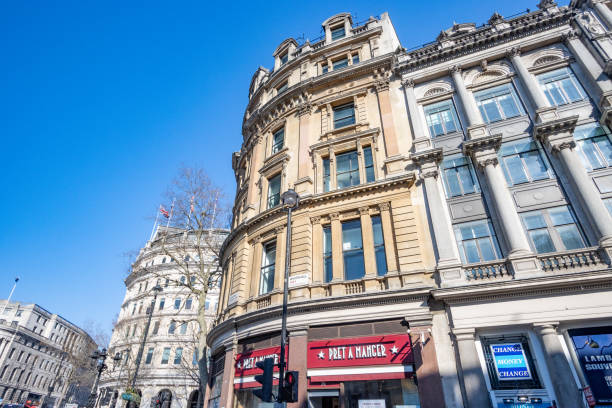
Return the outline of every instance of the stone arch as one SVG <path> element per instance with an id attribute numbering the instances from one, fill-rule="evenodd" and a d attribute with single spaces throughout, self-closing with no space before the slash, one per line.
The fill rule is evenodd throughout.
<path id="1" fill-rule="evenodd" d="M 170 408 L 171 406 L 173 396 L 171 391 L 170 390 L 166 388 L 159 391 L 157 398 L 159 401 L 159 408 Z"/>
<path id="2" fill-rule="evenodd" d="M 198 402 L 200 393 L 199 390 L 196 389 L 191 392 L 189 397 L 188 402 L 187 408 L 197 408 L 198 406 Z"/>
<path id="3" fill-rule="evenodd" d="M 417 94 L 417 98 L 432 97 L 439 94 L 452 91 L 452 86 L 448 82 L 442 81 L 435 81 L 437 82 L 430 83 L 425 85 L 419 89 Z"/>
<path id="4" fill-rule="evenodd" d="M 564 60 L 570 55 L 564 50 L 559 46 L 557 47 L 544 49 L 533 53 L 527 54 L 523 57 L 526 67 L 537 67 Z"/>
<path id="5" fill-rule="evenodd" d="M 512 71 L 508 65 L 501 63 L 495 63 L 497 64 L 486 65 L 485 63 L 485 68 L 474 69 L 466 73 L 465 78 L 466 85 L 478 85 L 499 79 L 504 78 L 511 74 Z"/>

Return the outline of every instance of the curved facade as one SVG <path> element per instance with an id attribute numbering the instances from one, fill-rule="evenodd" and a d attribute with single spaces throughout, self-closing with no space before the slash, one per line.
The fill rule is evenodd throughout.
<path id="1" fill-rule="evenodd" d="M 199 329 L 197 316 L 199 308 L 198 298 L 185 286 L 186 278 L 183 271 L 172 258 L 180 259 L 182 264 L 203 262 L 213 271 L 216 267 L 214 250 L 210 252 L 205 259 L 196 259 L 197 251 L 187 243 L 190 235 L 181 229 L 159 227 L 154 237 L 141 251 L 132 266 L 132 271 L 125 281 L 126 291 L 109 347 L 109 356 L 121 355 L 119 363 L 107 359 L 108 370 L 103 373 L 99 386 L 100 406 L 119 407 L 126 405 L 120 396 L 126 389 L 134 374 L 139 347 L 144 343 L 142 358 L 134 387 L 141 395 L 141 407 L 154 406 L 154 401 L 159 400 L 162 408 L 186 408 L 196 404 L 198 399 L 198 367 L 194 355 Z M 210 322 L 215 317 L 218 295 L 218 288 L 209 289 L 205 306 L 206 320 Z M 210 237 L 206 242 L 218 247 L 228 233 L 222 230 L 209 232 Z M 154 293 L 152 289 L 157 284 L 163 289 L 155 299 L 148 333 L 145 340 L 144 334 Z M 197 288 L 202 283 L 195 279 L 192 284 Z M 162 245 L 164 238 L 167 243 Z"/>
<path id="2" fill-rule="evenodd" d="M 292 187 L 300 194 L 300 207 L 293 212 L 289 314 L 289 369 L 300 370 L 300 406 L 326 407 L 341 404 L 357 404 L 357 392 L 392 401 L 395 405 L 418 406 L 420 400 L 440 401 L 439 394 L 427 396 L 426 389 L 439 389 L 439 378 L 427 373 L 437 372 L 435 350 L 427 348 L 427 358 L 411 345 L 410 335 L 427 339 L 433 315 L 427 305 L 435 264 L 423 200 L 407 158 L 412 145 L 400 82 L 392 76 L 393 63 L 401 48 L 388 14 L 355 23 L 347 12 L 330 17 L 322 24 L 325 34 L 319 41 L 299 45 L 292 39 L 284 40 L 274 53 L 274 71 L 260 68 L 252 78 L 243 126 L 244 145 L 232 158 L 238 185 L 231 233 L 224 244 L 222 257 L 224 274 L 218 320 L 208 339 L 213 357 L 213 380 L 209 395 L 209 407 L 253 407 L 257 405 L 249 388 L 255 386 L 253 362 L 264 355 L 278 355 L 287 215 L 279 206 L 280 194 Z"/>

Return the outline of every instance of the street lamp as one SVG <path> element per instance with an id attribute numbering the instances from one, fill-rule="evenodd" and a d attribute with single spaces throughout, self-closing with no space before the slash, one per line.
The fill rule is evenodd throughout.
<path id="1" fill-rule="evenodd" d="M 147 323 L 145 327 L 143 336 L 138 352 L 135 363 L 135 369 L 130 388 L 134 389 L 138 372 L 142 358 L 147 337 L 149 330 L 154 309 L 156 301 L 158 294 L 164 289 L 157 283 L 152 289 L 154 293 L 149 310 Z"/>
<path id="2" fill-rule="evenodd" d="M 98 373 L 90 394 L 87 405 L 87 408 L 93 408 L 95 405 L 97 397 L 97 390 L 99 382 L 102 372 L 108 368 L 105 361 L 108 356 L 106 348 L 103 348 L 101 351 L 95 350 L 90 357 L 96 362 L 96 369 Z M 117 356 L 114 356 L 112 360 L 117 361 Z"/>
<path id="3" fill-rule="evenodd" d="M 287 314 L 288 292 L 288 284 L 290 268 L 291 246 L 291 239 L 292 211 L 298 208 L 299 202 L 299 196 L 295 190 L 290 189 L 281 194 L 281 203 L 288 213 L 287 220 L 286 248 L 285 263 L 283 300 L 282 311 L 281 342 L 279 369 L 279 401 L 284 399 L 282 395 L 281 396 L 284 382 L 284 375 L 286 366 L 285 357 L 285 351 L 287 340 Z"/>

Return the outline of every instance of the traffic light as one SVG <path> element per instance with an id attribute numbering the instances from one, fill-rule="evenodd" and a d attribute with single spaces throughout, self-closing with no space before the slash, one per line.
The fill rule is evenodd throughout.
<path id="1" fill-rule="evenodd" d="M 273 378 L 274 358 L 267 358 L 262 361 L 257 362 L 256 366 L 262 370 L 263 370 L 263 373 L 254 377 L 255 381 L 259 382 L 262 386 L 261 389 L 257 389 L 253 391 L 253 394 L 259 398 L 264 402 L 273 402 L 272 393 L 273 382 Z"/>
<path id="2" fill-rule="evenodd" d="M 299 371 L 286 371 L 285 376 L 281 393 L 281 402 L 298 402 L 298 387 Z"/>

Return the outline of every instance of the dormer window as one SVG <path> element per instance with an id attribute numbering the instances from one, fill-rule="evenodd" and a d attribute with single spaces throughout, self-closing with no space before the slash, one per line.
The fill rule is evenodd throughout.
<path id="1" fill-rule="evenodd" d="M 344 25 L 340 25 L 331 29 L 331 37 L 332 41 L 334 41 L 345 37 L 346 33 Z"/>
<path id="2" fill-rule="evenodd" d="M 284 81 L 277 89 L 277 94 L 280 94 L 288 89 L 288 81 Z"/>
<path id="3" fill-rule="evenodd" d="M 272 139 L 272 147 L 271 154 L 274 154 L 281 150 L 284 146 L 284 128 L 281 128 L 274 133 Z"/>
<path id="4" fill-rule="evenodd" d="M 347 57 L 344 57 L 344 58 L 337 60 L 333 62 L 333 70 L 336 70 L 348 66 L 349 61 Z"/>
<path id="5" fill-rule="evenodd" d="M 288 62 L 288 52 L 286 52 L 280 56 L 280 61 L 282 66 Z"/>

